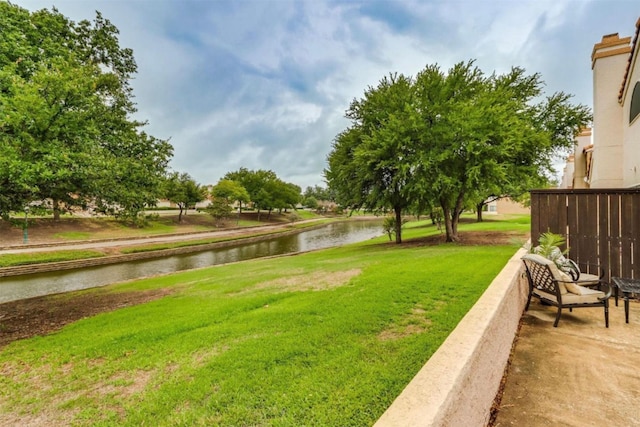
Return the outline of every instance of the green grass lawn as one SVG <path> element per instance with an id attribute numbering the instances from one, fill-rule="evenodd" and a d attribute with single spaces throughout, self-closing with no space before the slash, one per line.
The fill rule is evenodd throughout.
<path id="1" fill-rule="evenodd" d="M 17 254 L 6 254 L 0 255 L 0 267 L 4 267 L 35 264 L 53 262 L 66 261 L 99 257 L 106 255 L 100 251 L 92 250 L 60 250 L 62 251 L 40 252 Z"/>
<path id="2" fill-rule="evenodd" d="M 322 217 L 315 212 L 311 210 L 302 209 L 298 209 L 298 210 L 293 211 L 290 213 L 295 213 L 300 219 L 304 220 L 311 219 L 320 218 Z"/>
<path id="3" fill-rule="evenodd" d="M 450 244 L 437 246 L 399 246 L 385 242 L 385 237 L 355 245 L 280 258 L 257 260 L 141 280 L 90 291 L 98 299 L 102 293 L 171 288 L 174 294 L 152 302 L 83 319 L 52 335 L 15 342 L 0 350 L 0 424 L 39 422 L 48 425 L 259 426 L 371 426 L 455 327 L 519 246 L 515 245 L 483 247 Z M 410 235 L 421 228 L 407 229 Z"/>
<path id="4" fill-rule="evenodd" d="M 490 231 L 513 232 L 522 235 L 522 244 L 525 240 L 525 235 L 530 231 L 530 215 L 509 215 L 496 217 L 486 218 L 481 222 L 476 222 L 475 215 L 466 214 L 462 216 L 459 226 L 459 231 Z M 442 226 L 442 230 L 440 230 L 432 224 L 431 219 L 422 219 L 408 222 L 403 226 L 402 239 L 408 239 L 433 235 L 444 233 L 444 223 Z"/>

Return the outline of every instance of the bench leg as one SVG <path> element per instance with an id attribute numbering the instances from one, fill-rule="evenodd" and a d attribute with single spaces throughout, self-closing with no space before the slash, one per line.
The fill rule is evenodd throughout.
<path id="1" fill-rule="evenodd" d="M 606 300 L 605 303 L 604 309 L 605 319 L 605 323 L 607 329 L 609 326 L 609 309 L 608 300 Z"/>
<path id="2" fill-rule="evenodd" d="M 561 316 L 561 313 L 562 309 L 559 305 L 555 321 L 553 326 L 556 327 L 557 327 L 558 324 Z"/>
<path id="3" fill-rule="evenodd" d="M 624 299 L 625 319 L 625 323 L 629 323 L 629 295 L 628 291 L 623 293 Z"/>
<path id="4" fill-rule="evenodd" d="M 527 302 L 525 306 L 524 311 L 528 311 L 529 306 L 531 301 L 532 296 L 532 292 L 530 290 L 528 297 Z"/>

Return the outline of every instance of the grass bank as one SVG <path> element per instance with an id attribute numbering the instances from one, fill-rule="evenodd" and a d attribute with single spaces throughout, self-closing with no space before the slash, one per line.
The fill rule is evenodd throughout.
<path id="1" fill-rule="evenodd" d="M 104 252 L 92 250 L 69 250 L 65 251 L 57 251 L 36 253 L 16 254 L 6 254 L 0 255 L 0 267 L 4 267 L 37 264 L 55 262 L 95 258 L 105 256 Z"/>
<path id="2" fill-rule="evenodd" d="M 319 219 L 313 222 L 301 223 L 292 223 L 285 228 L 275 228 L 272 230 L 251 232 L 245 230 L 242 235 L 201 239 L 195 239 L 161 243 L 153 243 L 110 249 L 109 254 L 114 255 L 147 252 L 191 246 L 198 246 L 244 239 L 248 238 L 281 234 L 293 230 L 298 230 L 325 224 L 338 220 L 336 219 Z M 105 252 L 98 250 L 70 250 L 55 250 L 33 253 L 0 254 L 0 267 L 5 267 L 85 259 L 100 257 L 107 255 Z M 90 239 L 92 235 L 86 232 L 74 232 L 73 235 L 84 235 L 86 239 Z"/>
<path id="3" fill-rule="evenodd" d="M 152 278 L 90 291 L 97 299 L 106 293 L 169 289 L 174 293 L 159 300 L 83 319 L 52 335 L 14 342 L 0 351 L 0 424 L 93 425 L 219 426 L 242 425 L 297 426 L 361 426 L 373 423 L 450 333 L 519 245 L 463 246 L 452 244 L 430 246 L 389 244 L 382 238 L 364 243 L 288 257 L 264 259 Z M 422 236 L 431 229 L 419 224 L 407 230 L 406 239 L 413 233 Z M 513 223 L 505 229 L 518 229 L 520 225 Z M 72 298 L 71 293 L 51 298 Z"/>
<path id="4" fill-rule="evenodd" d="M 49 243 L 120 238 L 138 238 L 168 234 L 219 230 L 220 224 L 208 213 L 191 211 L 179 221 L 177 211 L 173 210 L 162 210 L 148 215 L 145 225 L 141 227 L 110 217 L 80 217 L 62 216 L 57 222 L 51 217 L 29 217 L 28 224 L 28 243 Z M 292 222 L 294 218 L 305 219 L 313 219 L 322 217 L 313 212 L 300 210 L 280 213 L 272 212 L 271 216 L 264 212 L 260 215 L 260 220 L 257 212 L 253 211 L 243 212 L 241 216 L 230 219 L 224 223 L 222 228 L 240 228 L 271 224 L 286 224 Z M 23 222 L 20 218 L 12 218 L 11 222 L 0 220 L 0 234 L 2 238 L 0 246 L 20 245 L 24 242 Z"/>

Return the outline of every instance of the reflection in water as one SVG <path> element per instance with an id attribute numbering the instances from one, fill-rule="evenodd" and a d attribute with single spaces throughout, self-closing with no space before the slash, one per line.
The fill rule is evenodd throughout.
<path id="1" fill-rule="evenodd" d="M 0 303 L 37 296 L 95 287 L 128 280 L 185 270 L 269 256 L 333 247 L 365 240 L 381 235 L 382 231 L 379 221 L 350 221 L 330 224 L 320 228 L 301 232 L 295 235 L 275 237 L 264 241 L 208 251 L 156 259 L 133 261 L 124 263 L 70 270 L 4 278 L 0 279 Z"/>

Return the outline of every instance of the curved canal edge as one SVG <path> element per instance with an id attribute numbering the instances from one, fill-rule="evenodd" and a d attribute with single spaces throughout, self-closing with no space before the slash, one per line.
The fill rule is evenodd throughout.
<path id="1" fill-rule="evenodd" d="M 0 268 L 0 277 L 7 277 L 32 274 L 74 269 L 120 263 L 139 260 L 159 258 L 198 252 L 258 242 L 282 236 L 282 237 L 324 227 L 328 223 L 324 223 L 308 227 L 264 234 L 257 236 L 239 237 L 235 239 L 219 242 L 192 245 L 169 249 L 156 250 L 120 255 L 109 255 L 102 257 L 91 258 L 76 260 L 25 265 Z"/>

